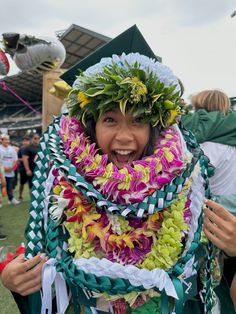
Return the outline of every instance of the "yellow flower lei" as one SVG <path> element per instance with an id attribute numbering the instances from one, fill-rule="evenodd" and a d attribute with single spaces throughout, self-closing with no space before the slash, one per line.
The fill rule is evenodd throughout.
<path id="1" fill-rule="evenodd" d="M 191 183 L 187 185 L 168 209 L 163 210 L 162 215 L 162 221 L 160 229 L 153 228 L 154 224 L 159 221 L 160 215 L 158 212 L 148 217 L 143 229 L 137 228 L 132 231 L 127 221 L 124 217 L 120 216 L 115 221 L 110 214 L 109 223 L 104 227 L 98 222 L 102 215 L 97 210 L 95 204 L 84 203 L 82 194 L 63 178 L 54 188 L 53 192 L 57 195 L 63 196 L 64 191 L 70 189 L 74 196 L 75 201 L 72 208 L 64 210 L 68 221 L 64 223 L 66 228 L 70 234 L 69 242 L 69 251 L 75 254 L 75 258 L 106 257 L 102 255 L 98 256 L 96 252 L 96 246 L 93 240 L 96 237 L 99 241 L 104 252 L 106 251 L 106 245 L 110 244 L 119 247 L 124 244 L 128 248 L 133 249 L 138 240 L 140 233 L 148 237 L 153 237 L 154 241 L 150 251 L 145 257 L 141 264 L 136 264 L 137 267 L 144 268 L 150 270 L 157 268 L 168 270 L 177 262 L 182 249 L 182 244 L 183 232 L 187 230 L 188 226 L 184 220 L 184 213 L 186 209 L 187 196 Z M 114 231 L 106 241 L 105 245 L 105 239 L 110 228 Z M 75 221 L 70 221 L 70 217 L 80 217 Z"/>

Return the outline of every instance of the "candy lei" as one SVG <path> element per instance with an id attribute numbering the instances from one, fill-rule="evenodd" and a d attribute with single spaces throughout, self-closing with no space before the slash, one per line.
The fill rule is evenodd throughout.
<path id="1" fill-rule="evenodd" d="M 125 166 L 120 170 L 113 164 L 108 162 L 107 155 L 99 154 L 94 143 L 90 144 L 85 136 L 81 127 L 76 118 L 62 117 L 61 122 L 61 126 L 59 134 L 63 142 L 66 155 L 76 167 L 78 172 L 83 175 L 86 180 L 92 183 L 95 188 L 107 198 L 114 202 L 121 204 L 129 204 L 143 201 L 144 198 L 171 181 L 176 176 L 182 171 L 185 165 L 182 159 L 183 154 L 179 136 L 175 129 L 171 127 L 161 134 L 157 142 L 155 149 L 154 154 L 137 161 L 133 162 L 132 166 Z"/>

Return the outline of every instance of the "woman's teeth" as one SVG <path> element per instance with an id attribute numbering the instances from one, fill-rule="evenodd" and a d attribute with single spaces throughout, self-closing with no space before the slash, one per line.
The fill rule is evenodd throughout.
<path id="1" fill-rule="evenodd" d="M 130 150 L 116 150 L 115 153 L 121 155 L 128 155 L 132 153 L 132 151 Z"/>
<path id="2" fill-rule="evenodd" d="M 134 152 L 131 150 L 116 150 L 114 151 L 114 155 L 116 162 L 117 162 L 121 164 L 130 164 L 132 162 L 133 158 L 133 156 L 132 158 Z"/>

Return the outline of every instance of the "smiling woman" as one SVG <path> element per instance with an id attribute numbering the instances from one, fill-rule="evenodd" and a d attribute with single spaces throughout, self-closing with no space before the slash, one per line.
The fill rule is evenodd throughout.
<path id="1" fill-rule="evenodd" d="M 12 290 L 28 296 L 23 305 L 33 313 L 52 313 L 52 286 L 55 282 L 57 313 L 65 313 L 69 303 L 73 304 L 75 313 L 83 312 L 124 314 L 129 313 L 189 313 L 189 308 L 193 309 L 193 304 L 200 304 L 200 313 L 207 312 L 213 305 L 211 273 L 212 248 L 209 244 L 206 269 L 204 256 L 200 264 L 202 208 L 205 195 L 209 197 L 208 182 L 208 161 L 192 135 L 178 124 L 182 109 L 179 81 L 169 68 L 158 62 L 137 28 L 133 26 L 88 58 L 92 65 L 78 76 L 67 98 L 69 113 L 55 119 L 42 138 L 35 173 L 29 222 L 26 233 L 28 244 L 26 255 L 30 260 L 20 264 L 15 261 L 7 265 L 2 274 L 4 285 Z M 45 262 L 41 275 L 40 270 L 44 261 L 40 259 L 39 252 L 45 252 L 50 259 Z M 198 279 L 202 289 L 207 289 L 202 302 L 197 287 Z M 75 69 L 71 69 L 63 78 L 72 78 Z M 202 264 L 204 276 L 197 278 Z M 15 285 L 14 276 L 18 278 L 21 284 Z M 42 283 L 42 295 L 38 292 Z M 83 69 L 81 63 L 75 68 Z"/>
<path id="2" fill-rule="evenodd" d="M 135 117 L 129 114 L 122 114 L 119 108 L 106 112 L 97 120 L 96 127 L 96 133 L 97 145 L 101 148 L 102 152 L 108 155 L 108 160 L 116 165 L 120 169 L 126 164 L 131 165 L 133 161 L 141 159 L 144 149 L 147 144 L 149 140 L 150 134 L 150 125 L 143 122 L 140 116 Z"/>

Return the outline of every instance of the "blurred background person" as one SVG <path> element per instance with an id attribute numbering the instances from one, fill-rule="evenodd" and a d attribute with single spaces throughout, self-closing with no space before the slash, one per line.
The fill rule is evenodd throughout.
<path id="1" fill-rule="evenodd" d="M 22 157 L 22 153 L 25 147 L 29 145 L 30 145 L 30 137 L 28 136 L 24 136 L 22 140 L 22 145 L 19 150 L 18 153 L 18 170 L 20 177 L 19 194 L 19 201 L 22 201 L 23 199 L 23 194 L 24 186 L 27 182 L 28 180 L 28 176 L 27 176 L 25 168 L 23 162 Z"/>
<path id="2" fill-rule="evenodd" d="M 1 153 L 0 154 L 0 208 L 2 208 L 2 189 L 5 188 L 6 184 L 6 182 L 4 172 L 4 168 L 2 164 L 2 160 Z M 0 233 L 0 240 L 5 240 L 7 238 L 6 235 Z"/>
<path id="3" fill-rule="evenodd" d="M 17 159 L 17 162 L 14 168 L 14 175 L 15 173 L 13 185 L 13 190 L 15 189 L 18 183 L 18 167 L 19 163 Z M 12 142 L 11 144 L 12 146 L 15 150 L 18 156 L 19 146 L 18 144 L 14 142 L 14 143 Z"/>
<path id="4" fill-rule="evenodd" d="M 0 152 L 0 209 L 2 206 L 2 190 L 6 185 L 5 175 L 4 171 L 4 167 L 2 163 L 2 159 L 1 154 Z"/>
<path id="5" fill-rule="evenodd" d="M 39 148 L 39 144 L 40 138 L 39 134 L 35 133 L 32 135 L 31 142 L 31 143 L 23 148 L 22 153 L 22 160 L 26 173 L 30 190 L 31 192 L 32 185 L 32 181 L 34 169 L 36 164 L 35 161 L 37 153 Z"/>
<path id="6" fill-rule="evenodd" d="M 2 143 L 0 146 L 0 152 L 2 160 L 2 164 L 4 168 L 5 176 L 7 191 L 8 199 L 8 203 L 11 204 L 16 205 L 20 203 L 17 199 L 14 198 L 13 193 L 14 182 L 15 178 L 15 174 L 14 170 L 16 169 L 18 157 L 16 151 L 10 144 L 10 138 L 8 134 L 3 134 L 2 137 Z"/>

